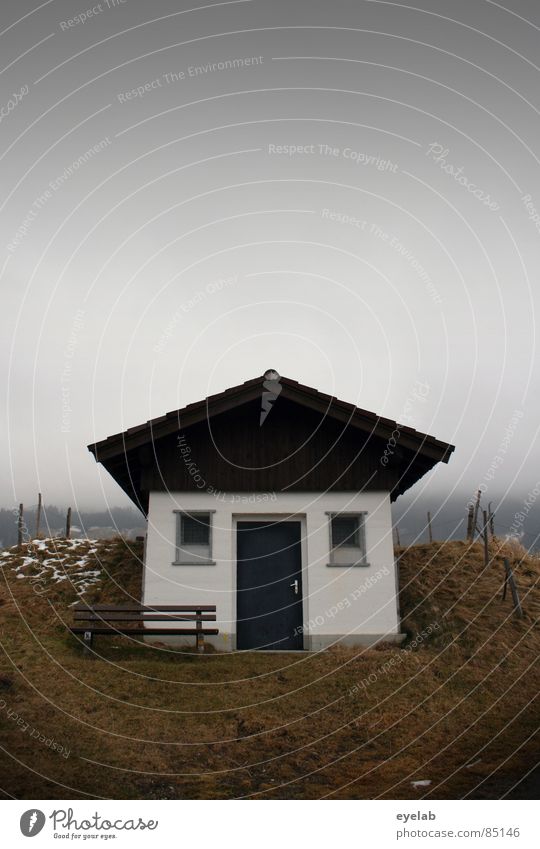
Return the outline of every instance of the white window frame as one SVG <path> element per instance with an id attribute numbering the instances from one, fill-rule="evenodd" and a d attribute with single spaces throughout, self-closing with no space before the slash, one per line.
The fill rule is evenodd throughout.
<path id="1" fill-rule="evenodd" d="M 328 517 L 329 537 L 329 559 L 327 565 L 330 567 L 339 567 L 343 568 L 358 567 L 369 567 L 367 560 L 366 525 L 367 511 L 329 511 L 325 513 Z M 336 518 L 355 518 L 359 520 L 358 524 L 359 544 L 358 548 L 359 556 L 356 560 L 346 563 L 335 562 L 334 555 L 335 546 L 333 544 L 332 522 Z M 357 547 L 349 546 L 352 549 Z"/>
<path id="2" fill-rule="evenodd" d="M 174 510 L 175 520 L 175 558 L 171 564 L 175 566 L 198 566 L 215 565 L 215 560 L 212 559 L 213 553 L 213 514 L 217 511 L 213 510 L 192 510 L 184 509 L 182 510 Z M 209 526 L 209 541 L 208 543 L 209 555 L 208 559 L 180 559 L 182 546 L 181 541 L 182 516 L 195 517 L 203 515 L 209 517 L 208 528 Z"/>

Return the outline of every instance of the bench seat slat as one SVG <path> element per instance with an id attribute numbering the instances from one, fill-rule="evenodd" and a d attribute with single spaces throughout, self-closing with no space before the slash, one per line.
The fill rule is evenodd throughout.
<path id="1" fill-rule="evenodd" d="M 137 613 L 108 613 L 104 611 L 101 613 L 90 613 L 76 612 L 74 616 L 75 621 L 103 622 L 116 621 L 132 622 L 171 621 L 216 621 L 216 615 L 214 614 L 145 614 L 141 615 Z"/>
<path id="2" fill-rule="evenodd" d="M 193 612 L 197 611 L 206 612 L 216 612 L 216 605 L 158 605 L 122 604 L 99 604 L 93 605 L 79 604 L 72 607 L 74 612 L 95 612 L 93 611 L 102 612 L 106 611 L 113 612 L 146 612 L 150 613 L 155 612 Z"/>
<path id="3" fill-rule="evenodd" d="M 149 628 L 143 627 L 132 627 L 128 628 L 111 626 L 110 628 L 101 626 L 97 627 L 93 626 L 87 627 L 72 626 L 69 630 L 75 634 L 83 634 L 87 632 L 94 634 L 112 635 L 117 634 L 121 635 L 126 634 L 161 634 L 168 635 L 183 634 L 196 635 L 201 633 L 205 635 L 212 634 L 218 634 L 219 630 L 215 628 L 205 628 L 201 629 L 191 628 L 161 628 L 153 627 Z"/>

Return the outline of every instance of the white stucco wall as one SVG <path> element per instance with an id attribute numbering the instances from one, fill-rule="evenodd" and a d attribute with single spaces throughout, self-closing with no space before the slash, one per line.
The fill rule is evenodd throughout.
<path id="1" fill-rule="evenodd" d="M 235 523 L 236 519 L 293 517 L 302 521 L 302 536 L 304 628 L 304 649 L 316 649 L 340 642 L 369 644 L 385 636 L 399 640 L 399 624 L 396 591 L 397 582 L 393 548 L 390 500 L 387 492 L 351 493 L 279 493 L 264 501 L 260 495 L 250 504 L 246 494 L 222 494 L 219 498 L 206 492 L 178 493 L 150 493 L 144 588 L 144 604 L 195 603 L 217 605 L 219 638 L 207 638 L 221 649 L 235 649 L 236 615 L 236 540 Z M 176 520 L 175 510 L 213 510 L 213 559 L 216 565 L 192 566 L 171 565 L 175 558 Z M 363 511 L 367 513 L 365 525 L 368 566 L 344 567 L 328 566 L 330 543 L 328 511 Z"/>

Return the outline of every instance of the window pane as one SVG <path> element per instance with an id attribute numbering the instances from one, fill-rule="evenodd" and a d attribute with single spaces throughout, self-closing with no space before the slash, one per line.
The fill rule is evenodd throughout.
<path id="1" fill-rule="evenodd" d="M 198 545 L 209 545 L 209 514 L 203 514 L 202 515 L 192 516 L 183 515 L 181 518 L 181 545 L 187 545 L 195 544 Z"/>
<path id="2" fill-rule="evenodd" d="M 346 545 L 345 546 L 359 547 L 359 518 L 354 517 L 336 517 L 332 519 L 332 546 L 334 547 Z"/>

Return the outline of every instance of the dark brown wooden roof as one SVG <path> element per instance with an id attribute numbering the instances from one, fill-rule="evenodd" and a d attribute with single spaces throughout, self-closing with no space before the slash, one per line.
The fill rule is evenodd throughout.
<path id="1" fill-rule="evenodd" d="M 384 489 L 390 491 L 393 500 L 412 485 L 439 461 L 447 463 L 454 446 L 320 392 L 289 378 L 279 377 L 280 391 L 262 427 L 259 423 L 264 376 L 246 382 L 87 446 L 138 506 L 146 512 L 149 491 L 169 489 L 177 491 L 196 488 L 179 457 L 176 441 L 180 433 L 185 435 L 206 486 L 226 492 L 260 492 L 298 490 L 337 490 Z M 400 433 L 394 452 L 385 466 L 380 461 L 387 443 L 397 429 Z"/>

